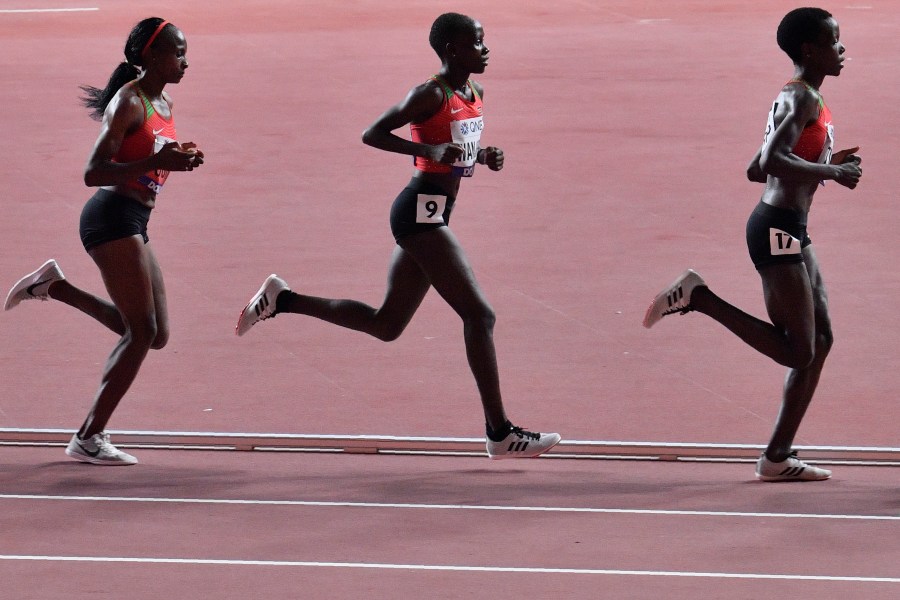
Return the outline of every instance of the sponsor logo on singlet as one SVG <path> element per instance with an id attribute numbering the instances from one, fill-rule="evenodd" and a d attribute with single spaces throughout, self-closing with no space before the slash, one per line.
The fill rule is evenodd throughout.
<path id="1" fill-rule="evenodd" d="M 467 119 L 450 121 L 452 143 L 460 145 L 463 149 L 463 154 L 453 165 L 453 173 L 465 177 L 471 177 L 474 172 L 474 167 L 480 147 L 480 138 L 484 127 L 483 122 L 483 117 L 476 117 Z"/>

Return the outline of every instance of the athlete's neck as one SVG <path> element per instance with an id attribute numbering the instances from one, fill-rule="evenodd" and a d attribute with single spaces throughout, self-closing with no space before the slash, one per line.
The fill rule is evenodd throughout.
<path id="1" fill-rule="evenodd" d="M 470 72 L 459 71 L 445 64 L 442 67 L 438 74 L 447 84 L 452 89 L 459 92 L 465 92 L 469 78 L 471 74 Z"/>

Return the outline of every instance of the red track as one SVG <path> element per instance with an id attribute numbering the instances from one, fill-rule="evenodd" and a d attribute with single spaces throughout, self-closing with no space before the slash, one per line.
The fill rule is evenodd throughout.
<path id="1" fill-rule="evenodd" d="M 0 225 L 0 280 L 5 286 L 53 255 L 73 282 L 99 293 L 103 285 L 76 238 L 77 216 L 88 195 L 79 174 L 98 127 L 77 104 L 78 85 L 105 82 L 133 22 L 153 14 L 172 20 L 187 33 L 191 66 L 183 85 L 172 88 L 181 136 L 199 142 L 209 159 L 201 172 L 174 178 L 151 221 L 150 234 L 166 275 L 173 329 L 170 346 L 150 358 L 111 426 L 139 430 L 470 436 L 481 434 L 480 410 L 463 352 L 460 322 L 436 297 L 429 296 L 403 338 L 388 345 L 311 320 L 279 318 L 238 339 L 231 334 L 239 308 L 271 271 L 308 293 L 380 301 L 391 244 L 386 210 L 412 168 L 406 160 L 371 150 L 358 141 L 364 127 L 437 66 L 426 39 L 435 3 L 277 1 L 200 3 L 97 1 L 98 12 L 0 14 L 0 91 L 6 215 Z M 24 598 L 72 598 L 72 589 L 129 598 L 194 597 L 496 597 L 496 590 L 525 590 L 537 597 L 684 598 L 715 597 L 896 598 L 900 558 L 896 469 L 838 467 L 829 483 L 797 486 L 752 484 L 752 466 L 543 460 L 506 464 L 473 459 L 144 451 L 134 469 L 103 470 L 66 463 L 60 449 L 0 449 L 0 578 Z M 777 409 L 782 371 L 712 323 L 692 314 L 644 331 L 639 323 L 649 298 L 686 266 L 696 267 L 720 293 L 755 314 L 764 315 L 758 279 L 744 251 L 743 224 L 761 190 L 743 179 L 743 169 L 760 141 L 768 104 L 791 69 L 773 40 L 784 2 L 561 2 L 537 5 L 463 0 L 451 7 L 481 19 L 493 54 L 486 87 L 486 141 L 504 148 L 508 160 L 502 174 L 483 172 L 464 185 L 453 224 L 499 317 L 496 335 L 506 402 L 515 421 L 574 439 L 763 444 Z M 830 185 L 819 192 L 809 227 L 828 282 L 837 340 L 798 445 L 896 446 L 898 248 L 893 229 L 896 173 L 892 77 L 900 10 L 884 2 L 867 9 L 833 6 L 852 63 L 822 90 L 835 117 L 838 147 L 861 145 L 865 175 L 856 192 Z M 82 420 L 114 337 L 59 304 L 24 305 L 0 319 L 0 427 L 75 428 Z M 71 496 L 230 499 L 674 510 L 893 517 L 879 520 L 641 513 L 488 511 L 387 507 L 72 501 Z M 411 565 L 567 569 L 575 572 L 509 572 L 412 569 Z M 63 557 L 187 559 L 185 563 L 66 562 Z M 792 575 L 787 579 L 695 576 L 703 574 Z M 49 4 L 4 0 L 0 10 Z M 264 561 L 261 565 L 195 563 L 202 560 Z M 406 566 L 381 569 L 345 563 Z"/>

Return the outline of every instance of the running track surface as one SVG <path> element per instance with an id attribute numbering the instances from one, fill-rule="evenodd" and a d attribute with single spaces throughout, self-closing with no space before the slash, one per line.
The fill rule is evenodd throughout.
<path id="1" fill-rule="evenodd" d="M 79 84 L 101 85 L 119 59 L 126 32 L 137 19 L 156 13 L 178 24 L 187 34 L 191 64 L 186 81 L 173 89 L 180 136 L 200 143 L 209 159 L 201 171 L 174 176 L 151 221 L 151 237 L 166 274 L 174 336 L 166 350 L 152 355 L 110 426 L 134 430 L 478 436 L 482 425 L 457 318 L 432 294 L 401 339 L 388 345 L 307 319 L 278 318 L 239 339 L 231 334 L 236 314 L 268 273 L 279 272 L 299 291 L 380 302 L 391 241 L 386 222 L 389 203 L 411 172 L 408 160 L 363 147 L 358 134 L 382 111 L 437 68 L 425 37 L 438 8 L 433 3 L 319 2 L 126 3 L 66 3 L 66 8 L 97 7 L 99 11 L 0 14 L 0 69 L 6 209 L 0 240 L 0 279 L 8 284 L 52 255 L 74 283 L 102 294 L 99 276 L 77 240 L 77 217 L 89 193 L 80 183 L 81 168 L 98 129 L 75 100 Z M 761 191 L 742 174 L 760 140 L 768 105 L 791 68 L 774 43 L 774 28 L 788 7 L 782 2 L 561 2 L 550 5 L 463 1 L 451 7 L 483 21 L 493 59 L 485 75 L 487 142 L 505 148 L 507 167 L 465 182 L 453 224 L 499 317 L 496 335 L 506 402 L 515 421 L 574 439 L 763 444 L 776 414 L 782 371 L 707 320 L 688 314 L 644 331 L 639 320 L 653 295 L 688 265 L 700 270 L 715 289 L 753 314 L 764 315 L 758 281 L 743 247 L 743 223 Z M 628 571 L 818 574 L 897 578 L 896 521 L 749 520 L 674 516 L 502 513 L 416 514 L 434 530 L 415 528 L 408 509 L 191 505 L 3 498 L 3 555 L 155 557 L 310 562 L 516 566 Z M 897 516 L 897 476 L 893 469 L 839 469 L 833 482 L 812 486 L 750 486 L 751 466 L 542 461 L 508 464 L 457 458 L 400 458 L 143 452 L 141 468 L 112 473 L 59 462 L 60 449 L 0 450 L 4 494 L 117 496 L 309 499 L 310 490 L 335 502 L 460 503 L 627 508 L 692 500 L 713 511 L 867 513 Z M 868 6 L 833 6 L 851 62 L 822 89 L 836 120 L 838 147 L 862 146 L 864 181 L 854 193 L 830 184 L 818 192 L 810 227 L 829 287 L 837 340 L 798 444 L 896 446 L 897 248 L 893 231 L 894 148 L 887 133 L 899 125 L 891 107 L 898 78 L 897 7 L 875 1 Z M 616 589 L 615 597 L 697 597 L 727 588 L 729 597 L 758 597 L 774 590 L 802 589 L 797 597 L 878 597 L 898 584 L 660 577 L 419 571 L 378 572 L 360 568 L 189 566 L 3 560 L 0 564 L 26 591 L 33 580 L 68 590 L 74 577 L 110 590 L 141 578 L 161 586 L 200 581 L 234 593 L 251 571 L 274 587 L 313 579 L 335 598 L 368 588 L 383 595 L 437 584 L 443 596 L 478 597 L 487 587 L 515 582 L 563 592 Z M 114 337 L 59 304 L 28 304 L 0 317 L 0 425 L 75 429 L 82 419 Z M 379 539 L 394 529 L 405 551 L 391 554 Z M 0 3 L 0 11 L 48 6 L 24 0 Z M 282 527 L 296 528 L 291 539 L 277 539 Z"/>

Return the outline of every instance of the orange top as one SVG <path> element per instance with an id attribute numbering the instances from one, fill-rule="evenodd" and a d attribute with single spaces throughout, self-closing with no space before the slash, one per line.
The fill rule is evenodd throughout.
<path id="1" fill-rule="evenodd" d="M 471 177 L 473 174 L 483 129 L 483 107 L 481 99 L 471 82 L 466 82 L 473 93 L 473 101 L 468 101 L 456 94 L 439 75 L 431 78 L 441 86 L 444 92 L 444 99 L 440 111 L 422 123 L 410 123 L 411 137 L 413 142 L 435 145 L 453 142 L 463 147 L 464 153 L 456 163 L 449 165 L 418 156 L 414 160 L 415 167 L 421 171 L 433 173 L 452 173 L 458 176 Z"/>
<path id="2" fill-rule="evenodd" d="M 174 120 L 173 116 L 167 119 L 160 116 L 144 93 L 140 86 L 133 82 L 132 84 L 142 100 L 145 110 L 144 121 L 141 127 L 124 138 L 118 152 L 112 159 L 120 163 L 132 162 L 146 158 L 156 153 L 167 143 L 177 140 Z M 125 185 L 131 188 L 140 190 L 149 189 L 155 193 L 160 193 L 170 171 L 156 169 L 146 173 Z"/>

